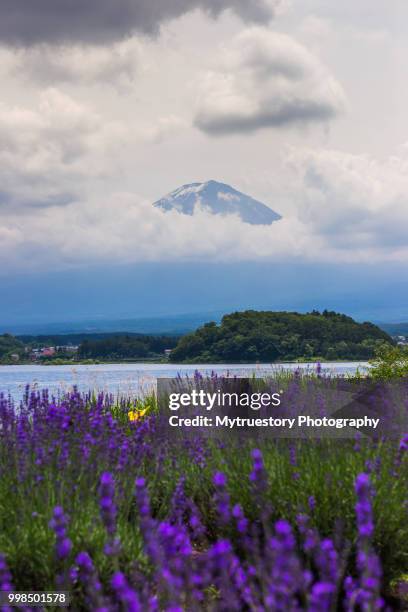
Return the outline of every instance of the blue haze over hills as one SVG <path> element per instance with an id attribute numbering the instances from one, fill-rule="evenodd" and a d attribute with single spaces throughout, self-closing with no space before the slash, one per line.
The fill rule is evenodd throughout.
<path id="1" fill-rule="evenodd" d="M 84 266 L 69 270 L 25 275 L 0 273 L 0 331 L 20 334 L 102 332 L 183 333 L 196 328 L 207 321 L 220 319 L 223 314 L 238 310 L 285 310 L 302 312 L 329 309 L 348 314 L 358 320 L 393 322 L 408 321 L 408 279 L 404 265 L 366 265 L 310 263 L 294 258 L 288 261 L 259 260 L 255 262 L 222 263 L 196 262 L 141 263 L 132 265 Z M 182 186 L 154 205 L 166 211 L 174 210 L 192 216 L 200 208 L 216 215 L 238 214 L 244 222 L 257 225 L 272 223 L 282 218 L 267 206 L 222 183 L 209 181 Z"/>
<path id="2" fill-rule="evenodd" d="M 404 266 L 313 264 L 297 262 L 287 263 L 265 261 L 256 263 L 155 263 L 121 266 L 88 267 L 69 271 L 29 275 L 0 276 L 1 295 L 0 304 L 0 332 L 23 333 L 53 333 L 92 331 L 181 332 L 195 328 L 203 322 L 220 318 L 222 314 L 237 310 L 250 309 L 304 311 L 330 309 L 348 314 L 359 320 L 394 322 L 408 321 L 408 278 Z"/>

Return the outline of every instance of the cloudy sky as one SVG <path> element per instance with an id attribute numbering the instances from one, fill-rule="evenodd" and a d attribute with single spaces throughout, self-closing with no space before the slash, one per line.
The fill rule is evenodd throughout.
<path id="1" fill-rule="evenodd" d="M 0 0 L 0 278 L 20 285 L 1 306 L 9 315 L 21 307 L 22 286 L 39 274 L 57 274 L 61 285 L 86 276 L 86 271 L 116 266 L 116 277 L 120 267 L 173 264 L 177 266 L 198 264 L 309 265 L 309 277 L 321 262 L 340 271 L 345 284 L 350 276 L 346 266 L 361 266 L 352 283 L 356 291 L 364 285 L 361 281 L 382 274 L 382 287 L 394 293 L 394 305 L 404 306 L 402 293 L 386 279 L 399 278 L 408 260 L 408 119 L 407 37 L 408 7 L 406 0 L 341 0 L 135 0 Z M 203 211 L 193 217 L 155 210 L 151 204 L 180 185 L 213 179 L 229 184 L 274 208 L 284 219 L 268 227 L 246 225 L 237 218 L 212 217 Z M 30 292 L 26 294 L 24 318 L 41 302 Z M 136 277 L 130 271 L 124 286 Z M 242 305 L 238 298 L 224 305 Z M 358 298 L 374 305 L 373 297 Z M 206 308 L 216 299 L 209 296 Z"/>
<path id="2" fill-rule="evenodd" d="M 408 152 L 407 5 L 405 0 L 344 0 L 340 3 L 315 0 L 119 0 L 0 0 L 0 72 L 2 84 L 0 106 L 0 262 L 4 273 L 108 262 L 126 263 L 167 259 L 242 260 L 302 258 L 338 262 L 403 262 L 408 260 Z M 201 214 L 193 218 L 161 213 L 150 204 L 182 184 L 213 179 L 226 182 L 269 205 L 284 217 L 271 227 L 250 227 L 235 219 L 224 221 Z"/>

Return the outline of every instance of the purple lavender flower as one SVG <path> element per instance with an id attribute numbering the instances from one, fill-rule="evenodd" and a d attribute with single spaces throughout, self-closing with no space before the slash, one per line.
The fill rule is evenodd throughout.
<path id="1" fill-rule="evenodd" d="M 356 513 L 359 536 L 364 539 L 369 538 L 373 535 L 374 528 L 371 503 L 371 487 L 369 475 L 362 473 L 357 476 L 355 484 L 355 488 L 357 496 Z"/>
<path id="2" fill-rule="evenodd" d="M 381 579 L 382 577 L 381 566 L 378 558 L 372 549 L 371 540 L 374 530 L 374 526 L 371 499 L 371 485 L 369 475 L 362 473 L 356 477 L 355 488 L 357 497 L 356 510 L 358 533 L 357 568 L 359 572 L 359 578 L 358 583 L 355 583 L 352 589 L 349 583 L 347 592 L 348 604 L 351 610 L 354 605 L 358 605 L 363 612 L 368 612 L 372 610 L 382 610 L 384 602 L 380 596 Z"/>
<path id="3" fill-rule="evenodd" d="M 339 561 L 338 554 L 334 547 L 333 542 L 329 539 L 325 539 L 320 542 L 320 545 L 316 551 L 315 556 L 315 562 L 320 571 L 320 575 L 326 583 L 330 583 L 335 586 L 337 584 L 339 577 Z"/>
<path id="4" fill-rule="evenodd" d="M 7 565 L 5 556 L 0 553 L 0 591 L 8 591 L 13 590 L 12 577 Z"/>
<path id="5" fill-rule="evenodd" d="M 408 434 L 404 434 L 400 442 L 399 449 L 400 452 L 407 452 L 408 450 Z"/>
<path id="6" fill-rule="evenodd" d="M 289 449 L 289 453 L 290 463 L 293 468 L 297 467 L 297 450 L 295 444 L 291 444 Z M 292 474 L 292 478 L 295 480 L 299 480 L 300 478 L 300 474 L 298 471 L 294 470 Z"/>
<path id="7" fill-rule="evenodd" d="M 365 470 L 367 474 L 371 474 L 373 472 L 374 468 L 374 462 L 371 460 L 369 459 L 365 461 Z"/>
<path id="8" fill-rule="evenodd" d="M 226 486 L 227 480 L 225 474 L 221 473 L 222 472 L 218 472 L 214 474 L 213 481 L 214 485 L 219 488 L 223 488 Z"/>
<path id="9" fill-rule="evenodd" d="M 308 504 L 309 508 L 311 511 L 312 512 L 315 510 L 316 506 L 316 501 L 314 496 L 312 494 L 308 499 Z"/>
<path id="10" fill-rule="evenodd" d="M 308 555 L 312 553 L 317 550 L 320 544 L 320 539 L 318 534 L 315 529 L 310 526 L 310 519 L 308 515 L 304 514 L 297 515 L 297 523 L 300 533 L 302 537 L 304 551 Z"/>
<path id="11" fill-rule="evenodd" d="M 62 507 L 58 506 L 54 507 L 53 517 L 48 525 L 54 530 L 56 537 L 56 555 L 58 559 L 62 561 L 68 558 L 72 549 L 72 542 L 67 536 L 67 532 L 66 528 L 68 523 L 68 519 L 65 515 Z"/>
<path id="12" fill-rule="evenodd" d="M 181 477 L 177 484 L 172 498 L 170 514 L 170 522 L 180 526 L 187 524 L 192 538 L 198 540 L 204 535 L 205 531 L 198 508 L 192 499 L 187 496 L 185 490 L 185 477 Z"/>
<path id="13" fill-rule="evenodd" d="M 115 495 L 115 489 L 114 480 L 112 474 L 106 472 L 102 474 L 100 481 L 99 493 L 100 497 L 100 509 L 101 517 L 108 535 L 108 540 L 105 545 L 104 550 L 105 554 L 109 556 L 114 556 L 119 554 L 121 546 L 119 538 L 115 537 L 116 529 L 116 519 L 117 511 L 114 499 Z"/>
<path id="14" fill-rule="evenodd" d="M 297 464 L 297 457 L 296 448 L 294 444 L 291 444 L 289 449 L 290 463 L 292 466 L 296 466 Z"/>
<path id="15" fill-rule="evenodd" d="M 115 492 L 114 480 L 112 474 L 108 472 L 104 472 L 101 477 L 99 490 L 101 518 L 107 531 L 110 536 L 114 535 L 116 528 L 116 508 L 114 500 Z"/>
<path id="16" fill-rule="evenodd" d="M 112 588 L 115 593 L 117 601 L 123 605 L 124 609 L 128 612 L 142 612 L 142 608 L 139 601 L 138 597 L 135 591 L 131 589 L 123 573 L 117 571 L 113 576 L 111 580 L 111 584 Z"/>
<path id="17" fill-rule="evenodd" d="M 186 509 L 186 498 L 184 486 L 185 486 L 185 477 L 181 477 L 177 483 L 172 497 L 170 516 L 172 521 L 176 524 L 182 524 L 184 521 L 184 517 Z"/>
<path id="18" fill-rule="evenodd" d="M 400 442 L 397 454 L 394 465 L 394 469 L 392 473 L 392 476 L 396 477 L 401 466 L 405 455 L 408 451 L 408 434 L 405 434 L 402 438 Z"/>
<path id="19" fill-rule="evenodd" d="M 236 522 L 237 529 L 240 534 L 244 534 L 247 532 L 249 523 L 244 514 L 242 508 L 239 504 L 237 504 L 233 507 L 232 511 L 232 515 L 234 518 Z"/>
<path id="20" fill-rule="evenodd" d="M 336 591 L 336 587 L 334 583 L 328 582 L 318 582 L 313 585 L 311 592 L 309 604 L 310 608 L 309 609 L 314 612 L 328 612 L 333 609 L 333 596 Z"/>
<path id="21" fill-rule="evenodd" d="M 166 553 L 168 558 L 174 557 L 179 555 L 184 556 L 189 556 L 192 551 L 191 544 L 187 534 L 183 526 L 175 526 L 163 521 L 158 527 L 158 535 L 161 543 Z"/>
<path id="22" fill-rule="evenodd" d="M 175 526 L 165 522 L 158 524 L 157 534 L 157 538 L 160 548 L 162 557 L 161 562 L 157 568 L 156 574 L 163 587 L 163 591 L 170 605 L 175 606 L 181 605 L 182 598 L 182 594 L 188 590 L 188 585 L 191 568 L 191 562 L 192 548 L 187 531 L 183 526 Z"/>
<path id="23" fill-rule="evenodd" d="M 150 516 L 150 506 L 149 499 L 146 488 L 146 483 L 145 479 L 140 477 L 136 479 L 135 484 L 136 496 L 136 500 L 138 504 L 138 508 L 139 512 L 142 517 L 146 517 Z"/>
<path id="24" fill-rule="evenodd" d="M 89 607 L 97 612 L 108 612 L 104 599 L 102 591 L 102 587 L 92 560 L 87 552 L 80 552 L 77 556 L 75 560 L 77 567 L 71 572 L 71 576 L 74 582 L 78 581 L 83 585 L 86 595 L 86 600 Z"/>
<path id="25" fill-rule="evenodd" d="M 6 560 L 4 555 L 0 554 L 0 591 L 13 591 L 14 587 L 12 581 L 12 577 L 7 565 Z M 2 606 L 2 612 L 13 612 L 14 608 L 7 606 Z"/>
<path id="26" fill-rule="evenodd" d="M 242 575 L 239 579 L 241 583 L 241 589 L 237 590 L 237 584 L 236 580 L 240 567 L 239 563 L 233 552 L 231 544 L 228 540 L 219 540 L 209 549 L 207 558 L 211 569 L 211 579 L 219 591 L 221 602 L 220 609 L 235 611 L 241 610 L 244 607 L 240 590 L 242 590 Z"/>
<path id="27" fill-rule="evenodd" d="M 191 499 L 187 499 L 187 505 L 189 514 L 189 518 L 188 523 L 189 529 L 192 539 L 197 541 L 203 538 L 205 534 L 205 528 L 202 522 L 201 516 L 199 511 L 195 503 Z"/>
<path id="28" fill-rule="evenodd" d="M 227 480 L 226 475 L 220 472 L 214 473 L 213 481 L 215 488 L 215 496 L 214 496 L 217 512 L 218 519 L 221 525 L 228 525 L 230 520 L 231 515 L 230 502 L 230 498 L 228 493 L 226 489 Z"/>
<path id="29" fill-rule="evenodd" d="M 262 453 L 260 449 L 254 449 L 251 453 L 252 458 L 253 462 L 253 468 L 250 474 L 250 480 L 255 487 L 258 493 L 262 493 L 267 487 L 267 474 L 264 466 L 263 457 Z"/>
<path id="30" fill-rule="evenodd" d="M 135 480 L 135 494 L 139 515 L 140 529 L 143 537 L 145 550 L 153 565 L 159 568 L 163 561 L 162 551 L 157 536 L 157 522 L 152 517 L 150 511 L 150 502 L 145 479 L 140 477 Z"/>
<path id="31" fill-rule="evenodd" d="M 296 605 L 297 593 L 301 591 L 304 587 L 304 577 L 300 562 L 295 552 L 295 540 L 292 529 L 288 522 L 280 519 L 275 525 L 275 534 L 269 539 L 270 558 L 271 568 L 268 587 L 268 594 L 266 601 L 268 608 L 273 610 L 296 609 Z"/>

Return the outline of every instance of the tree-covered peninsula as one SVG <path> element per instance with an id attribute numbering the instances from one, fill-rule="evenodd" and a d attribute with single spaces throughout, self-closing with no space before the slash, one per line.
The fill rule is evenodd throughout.
<path id="1" fill-rule="evenodd" d="M 317 311 L 305 314 L 293 312 L 262 312 L 252 311 L 238 312 L 224 316 L 219 326 L 213 322 L 207 323 L 196 331 L 181 338 L 169 357 L 172 362 L 221 363 L 267 362 L 316 359 L 333 360 L 365 360 L 373 357 L 377 348 L 384 344 L 392 344 L 392 338 L 373 323 L 358 323 L 348 316 L 325 310 L 321 313 Z"/>

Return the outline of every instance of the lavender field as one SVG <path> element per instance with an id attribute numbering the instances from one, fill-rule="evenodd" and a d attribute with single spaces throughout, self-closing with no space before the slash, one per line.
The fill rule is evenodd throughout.
<path id="1" fill-rule="evenodd" d="M 71 392 L 55 400 L 45 391 L 27 391 L 18 406 L 11 399 L 0 395 L 0 588 L 39 591 L 63 590 L 71 592 L 73 610 L 185 611 L 261 611 L 402 610 L 406 604 L 406 582 L 408 570 L 408 436 L 391 441 L 356 438 L 352 440 L 269 440 L 256 447 L 249 441 L 212 442 L 200 437 L 176 446 L 157 437 L 157 408 L 154 396 L 137 401 L 115 399 L 112 395 Z"/>

